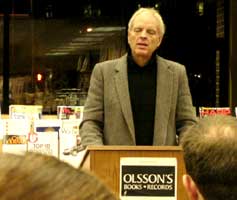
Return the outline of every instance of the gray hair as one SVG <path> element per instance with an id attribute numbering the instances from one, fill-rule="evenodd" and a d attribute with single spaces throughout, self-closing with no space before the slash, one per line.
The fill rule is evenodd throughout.
<path id="1" fill-rule="evenodd" d="M 131 29 L 133 25 L 133 22 L 136 17 L 142 13 L 147 12 L 153 14 L 154 17 L 158 20 L 159 24 L 158 24 L 161 36 L 162 36 L 162 38 L 165 33 L 165 25 L 162 18 L 160 14 L 156 9 L 152 8 L 139 8 L 132 16 L 129 21 L 128 26 L 128 30 L 132 30 Z"/>

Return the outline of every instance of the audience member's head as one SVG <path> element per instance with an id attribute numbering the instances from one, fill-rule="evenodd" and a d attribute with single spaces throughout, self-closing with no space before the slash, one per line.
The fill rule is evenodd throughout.
<path id="1" fill-rule="evenodd" d="M 112 200 L 116 199 L 109 190 L 109 189 L 102 184 L 97 178 L 90 174 L 81 170 L 76 169 L 67 164 L 60 161 L 55 158 L 33 153 L 29 153 L 24 156 L 8 154 L 0 154 L 0 199 L 3 200 Z"/>
<path id="2" fill-rule="evenodd" d="M 231 116 L 217 115 L 215 116 L 208 116 L 202 119 L 185 133 L 184 134 L 181 139 L 181 144 L 184 150 L 184 158 L 188 175 L 183 175 L 183 183 L 190 200 L 196 200 L 200 199 L 211 200 L 237 200 L 237 119 Z"/>

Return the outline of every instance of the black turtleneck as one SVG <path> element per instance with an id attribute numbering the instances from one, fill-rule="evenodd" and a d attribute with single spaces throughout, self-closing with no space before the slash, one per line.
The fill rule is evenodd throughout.
<path id="1" fill-rule="evenodd" d="M 128 56 L 128 81 L 129 87 L 130 97 L 132 108 L 136 140 L 136 145 L 153 145 L 154 125 L 155 110 L 156 104 L 156 100 L 157 70 L 156 55 L 154 54 L 149 62 L 143 67 L 138 66 L 134 61 L 130 53 Z"/>

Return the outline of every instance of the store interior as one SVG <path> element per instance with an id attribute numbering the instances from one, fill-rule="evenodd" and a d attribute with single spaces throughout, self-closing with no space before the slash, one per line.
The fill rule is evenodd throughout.
<path id="1" fill-rule="evenodd" d="M 89 85 L 91 71 L 97 62 L 120 57 L 127 51 L 127 26 L 128 20 L 134 11 L 140 7 L 153 7 L 160 11 L 166 25 L 166 31 L 164 39 L 158 51 L 159 55 L 186 65 L 194 106 L 211 106 L 215 107 L 222 106 L 231 106 L 230 85 L 231 76 L 229 70 L 235 61 L 230 61 L 230 40 L 233 36 L 229 33 L 233 23 L 230 19 L 230 13 L 234 11 L 229 8 L 232 1 L 194 0 L 190 1 L 174 0 L 157 0 L 128 2 L 124 0 L 114 2 L 90 0 L 77 1 L 69 0 L 27 0 L 0 1 L 0 37 L 4 38 L 0 42 L 0 89 L 3 114 L 8 112 L 8 106 L 12 104 L 43 105 L 43 112 L 47 114 L 55 114 L 57 105 L 83 105 Z"/>

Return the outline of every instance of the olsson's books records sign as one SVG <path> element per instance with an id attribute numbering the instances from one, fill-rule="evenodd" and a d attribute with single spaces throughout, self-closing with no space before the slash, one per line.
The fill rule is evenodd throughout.
<path id="1" fill-rule="evenodd" d="M 120 159 L 120 200 L 136 200 L 140 199 L 145 200 L 177 200 L 177 162 L 176 158 L 170 158 L 136 157 L 126 157 Z"/>

